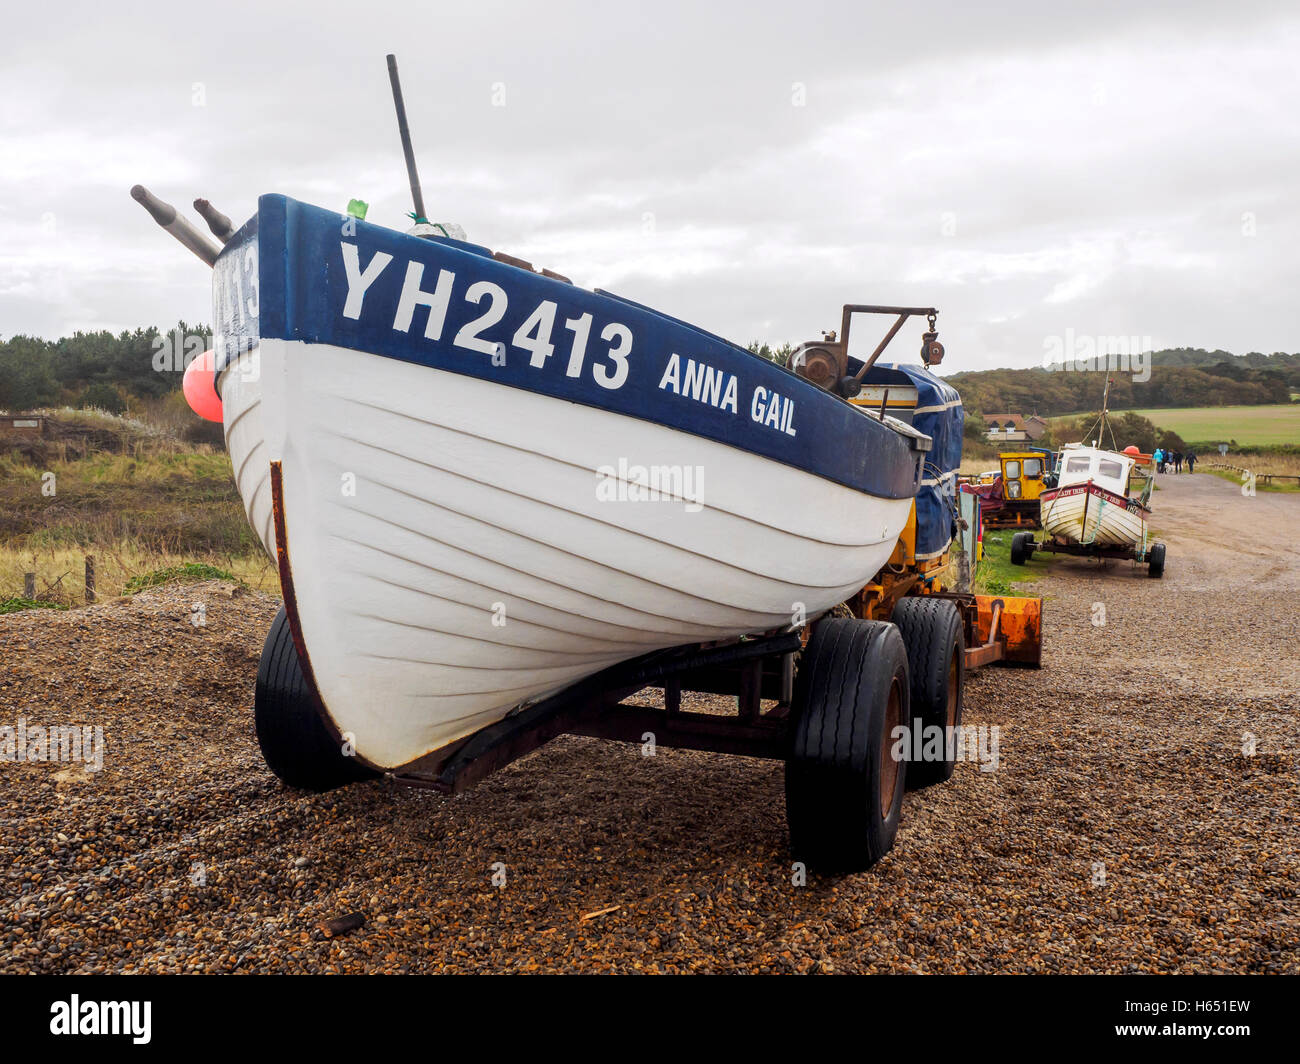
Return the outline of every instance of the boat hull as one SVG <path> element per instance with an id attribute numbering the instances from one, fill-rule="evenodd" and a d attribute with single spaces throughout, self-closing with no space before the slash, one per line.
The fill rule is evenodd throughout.
<path id="1" fill-rule="evenodd" d="M 1048 536 L 1075 545 L 1094 545 L 1100 548 L 1128 548 L 1142 542 L 1146 534 L 1149 512 L 1134 500 L 1127 499 L 1089 482 L 1043 492 L 1040 498 L 1042 527 Z"/>
<path id="2" fill-rule="evenodd" d="M 284 560 L 293 589 L 296 621 L 322 701 L 338 734 L 351 736 L 359 756 L 377 767 L 394 768 L 471 734 L 522 704 L 548 695 L 621 660 L 681 644 L 729 640 L 815 617 L 859 589 L 886 562 L 908 517 L 910 500 L 879 499 L 734 449 L 591 408 L 575 407 L 468 378 L 338 349 L 264 340 L 260 381 L 279 380 L 258 402 L 272 435 L 260 445 L 279 472 Z M 646 498 L 640 469 L 683 468 L 694 494 Z M 486 403 L 501 413 L 489 437 L 477 418 Z"/>
<path id="3" fill-rule="evenodd" d="M 722 641 L 801 624 L 855 593 L 885 564 L 910 515 L 928 436 L 888 425 L 711 335 L 631 303 L 503 264 L 467 244 L 416 240 L 275 197 L 263 197 L 257 216 L 225 247 L 213 280 L 219 375 L 232 461 L 251 524 L 278 561 L 287 614 L 304 669 L 332 730 L 373 768 L 399 769 L 620 661 L 665 648 Z M 547 350 L 546 335 L 566 339 L 567 349 Z"/>
<path id="4" fill-rule="evenodd" d="M 275 546 L 270 467 L 262 421 L 260 377 L 261 365 L 260 350 L 255 346 L 231 363 L 221 378 L 221 390 L 224 436 L 236 483 L 250 525 L 269 556 L 274 560 L 276 553 Z"/>

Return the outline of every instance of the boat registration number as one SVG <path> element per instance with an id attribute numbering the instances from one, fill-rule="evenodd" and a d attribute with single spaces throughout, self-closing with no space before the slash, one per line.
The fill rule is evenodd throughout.
<path id="1" fill-rule="evenodd" d="M 423 337 L 489 358 L 494 366 L 515 365 L 515 352 L 526 354 L 529 368 L 545 370 L 554 358 L 568 379 L 588 378 L 601 388 L 616 392 L 628 382 L 634 343 L 634 330 L 622 320 L 600 320 L 590 311 L 563 308 L 556 301 L 514 292 L 514 300 L 532 308 L 523 318 L 518 307 L 511 309 L 512 293 L 496 281 L 459 275 L 455 270 L 408 259 L 403 270 L 390 252 L 376 250 L 365 260 L 356 242 L 340 241 L 346 291 L 341 317 L 360 322 L 365 311 L 370 324 L 382 328 L 380 314 L 392 308 L 391 330 L 408 337 L 423 319 Z M 756 383 L 743 407 L 738 395 L 740 384 L 736 374 L 675 352 L 668 356 L 658 380 L 658 390 L 734 415 L 745 409 L 751 420 L 764 429 L 795 437 L 795 400 Z M 382 292 L 377 305 L 382 311 L 373 308 L 376 293 Z"/>
<path id="2" fill-rule="evenodd" d="M 425 288 L 424 263 L 409 261 L 391 325 L 396 332 L 410 332 L 418 309 L 427 311 L 423 332 L 427 339 L 441 342 L 450 304 L 456 298 L 480 308 L 480 314 L 463 323 L 450 340 L 457 348 L 491 357 L 495 365 L 506 363 L 508 346 L 528 354 L 530 367 L 542 369 L 561 346 L 566 377 L 577 378 L 588 372 L 596 384 L 611 391 L 621 388 L 627 380 L 633 340 L 631 328 L 618 321 L 602 324 L 593 342 L 594 316 L 589 312 L 561 319 L 557 302 L 543 299 L 514 331 L 509 343 L 484 336 L 506 317 L 510 296 L 502 286 L 487 280 L 472 281 L 457 294 L 457 275 L 451 270 L 441 267 L 431 288 Z M 394 256 L 377 250 L 363 268 L 356 244 L 341 243 L 347 282 L 347 297 L 342 311 L 344 318 L 360 319 L 367 291 L 392 262 Z"/>

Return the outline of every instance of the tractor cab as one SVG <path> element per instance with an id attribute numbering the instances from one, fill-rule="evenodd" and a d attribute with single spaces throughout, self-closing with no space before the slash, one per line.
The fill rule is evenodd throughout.
<path id="1" fill-rule="evenodd" d="M 1008 501 L 1021 500 L 1036 502 L 1044 488 L 1044 479 L 1053 471 L 1052 453 L 1044 449 L 1028 449 L 1023 451 L 1000 453 L 999 458 L 1003 483 L 1004 496 Z"/>
<path id="2" fill-rule="evenodd" d="M 986 526 L 990 528 L 1022 528 L 1035 529 L 1039 527 L 1039 498 L 1043 491 L 1054 486 L 1057 464 L 1053 454 L 1048 448 L 1027 446 L 1020 450 L 999 453 L 999 468 L 989 485 L 983 476 L 976 482 L 983 501 Z"/>

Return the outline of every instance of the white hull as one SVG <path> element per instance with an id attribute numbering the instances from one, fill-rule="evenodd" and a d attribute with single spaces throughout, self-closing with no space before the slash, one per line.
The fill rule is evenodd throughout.
<path id="1" fill-rule="evenodd" d="M 267 453 L 261 415 L 260 351 L 255 347 L 240 358 L 239 363 L 222 375 L 221 392 L 225 438 L 236 482 L 250 525 L 273 560 L 276 554 L 275 547 L 269 459 Z"/>
<path id="2" fill-rule="evenodd" d="M 1146 530 L 1146 522 L 1140 511 L 1134 511 L 1119 503 L 1115 496 L 1094 487 L 1090 490 L 1063 489 L 1061 494 L 1043 499 L 1041 506 L 1041 522 L 1048 537 L 1059 537 L 1071 543 L 1095 545 L 1101 547 L 1131 547 L 1142 540 Z"/>
<path id="3" fill-rule="evenodd" d="M 908 517 L 912 500 L 878 498 L 754 454 L 646 421 L 466 376 L 322 344 L 267 339 L 222 376 L 228 443 L 250 520 L 270 551 L 275 547 L 270 465 L 281 463 L 286 543 L 299 626 L 322 701 L 338 732 L 353 736 L 358 755 L 379 768 L 397 767 L 473 733 L 513 710 L 618 662 L 656 649 L 785 627 L 801 613 L 813 618 L 859 589 L 886 562 Z M 623 480 L 600 482 L 601 467 L 685 469 L 693 503 L 609 498 Z M 259 357 L 260 373 L 247 371 L 248 359 Z"/>

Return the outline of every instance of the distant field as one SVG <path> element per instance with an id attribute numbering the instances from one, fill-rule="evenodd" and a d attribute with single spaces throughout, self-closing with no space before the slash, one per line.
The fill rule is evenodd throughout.
<path id="1" fill-rule="evenodd" d="M 1275 404 L 1275 405 L 1140 409 L 1133 412 L 1150 420 L 1159 427 L 1172 430 L 1189 442 L 1235 439 L 1241 446 L 1254 446 L 1300 442 L 1300 404 Z"/>
<path id="2" fill-rule="evenodd" d="M 1287 443 L 1300 443 L 1300 404 L 1279 404 L 1275 405 L 1154 409 L 1134 411 L 1160 427 L 1170 429 L 1189 441 L 1232 439 L 1245 446 Z"/>

